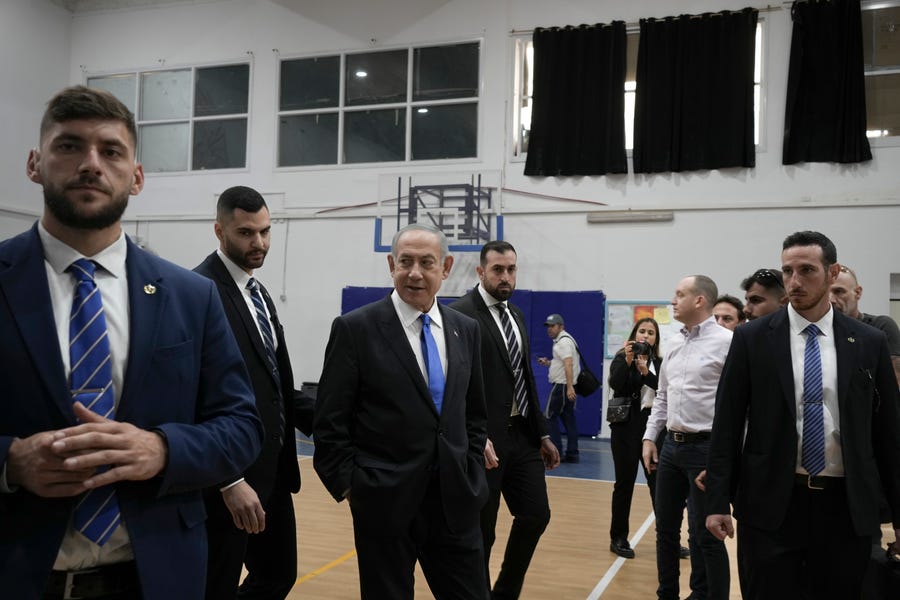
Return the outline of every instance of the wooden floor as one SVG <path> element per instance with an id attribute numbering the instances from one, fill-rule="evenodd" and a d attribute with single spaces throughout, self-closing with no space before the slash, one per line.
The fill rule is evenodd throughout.
<path id="1" fill-rule="evenodd" d="M 655 531 L 647 487 L 639 484 L 635 493 L 630 526 L 632 541 L 637 557 L 626 561 L 608 551 L 612 483 L 594 480 L 547 477 L 552 515 L 550 525 L 542 537 L 527 575 L 522 595 L 522 600 L 553 599 L 585 599 L 626 600 L 655 597 L 656 584 L 655 547 Z M 358 577 L 349 510 L 345 503 L 337 504 L 328 494 L 315 474 L 309 456 L 300 459 L 303 482 L 302 492 L 294 497 L 298 522 L 299 578 L 288 598 L 292 600 L 338 600 L 359 598 Z M 505 506 L 501 504 L 496 543 L 491 565 L 494 577 L 498 571 L 511 520 Z M 727 545 L 731 561 L 732 583 L 731 599 L 740 599 L 735 563 L 736 551 L 734 540 L 727 540 Z M 422 574 L 418 571 L 416 579 L 416 598 L 432 598 Z M 682 559 L 681 591 L 684 598 L 688 593 L 689 561 Z"/>

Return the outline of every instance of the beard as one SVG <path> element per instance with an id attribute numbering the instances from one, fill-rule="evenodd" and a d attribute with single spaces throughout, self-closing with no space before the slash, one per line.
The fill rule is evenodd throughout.
<path id="1" fill-rule="evenodd" d="M 45 205 L 52 215 L 62 224 L 73 229 L 92 230 L 101 230 L 111 226 L 120 221 L 127 207 L 129 194 L 127 192 L 118 197 L 111 197 L 111 201 L 96 211 L 90 212 L 80 209 L 78 203 L 67 198 L 65 188 L 61 189 L 45 185 L 43 189 Z M 112 193 L 107 187 L 101 185 L 92 178 L 83 176 L 77 183 L 81 185 L 94 185 L 106 193 Z"/>
<path id="2" fill-rule="evenodd" d="M 222 252 L 238 266 L 245 270 L 252 271 L 262 267 L 268 250 L 255 250 L 245 254 L 240 248 L 233 244 L 226 238 L 225 242 L 222 246 Z"/>
<path id="3" fill-rule="evenodd" d="M 512 296 L 515 289 L 513 285 L 495 286 L 491 286 L 482 281 L 482 286 L 487 293 L 494 298 L 500 301 L 507 301 Z"/>

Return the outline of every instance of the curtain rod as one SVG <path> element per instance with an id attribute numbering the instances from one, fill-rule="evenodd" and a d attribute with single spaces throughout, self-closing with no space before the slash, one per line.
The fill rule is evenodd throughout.
<path id="1" fill-rule="evenodd" d="M 747 7 L 750 8 L 754 8 L 759 12 L 771 12 L 780 11 L 793 4 L 793 1 L 784 1 L 781 6 L 777 5 L 767 5 L 764 7 Z M 511 35 L 519 35 L 532 34 L 535 29 L 513 29 L 508 33 Z M 635 29 L 639 27 L 640 23 L 638 22 L 626 22 L 626 28 Z M 741 12 L 739 11 L 716 11 L 719 12 Z M 692 15 L 698 17 L 702 15 Z"/>

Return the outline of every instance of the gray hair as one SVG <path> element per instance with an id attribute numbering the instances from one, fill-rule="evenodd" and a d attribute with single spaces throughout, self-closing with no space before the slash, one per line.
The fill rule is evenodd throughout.
<path id="1" fill-rule="evenodd" d="M 447 237 L 442 231 L 435 227 L 430 225 L 417 223 L 412 223 L 398 230 L 393 236 L 391 244 L 391 254 L 395 259 L 397 256 L 397 247 L 400 237 L 405 233 L 411 231 L 425 231 L 433 234 L 438 237 L 440 244 L 442 260 L 449 255 L 449 243 Z"/>

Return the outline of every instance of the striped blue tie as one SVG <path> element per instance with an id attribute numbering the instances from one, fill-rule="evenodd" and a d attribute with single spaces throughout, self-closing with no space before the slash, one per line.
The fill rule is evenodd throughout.
<path id="1" fill-rule="evenodd" d="M 277 364 L 274 336 L 270 320 L 265 308 L 265 306 L 260 289 L 260 284 L 255 278 L 251 277 L 246 286 L 250 293 L 255 309 L 257 323 L 261 332 L 267 360 L 277 389 L 281 396 L 280 383 L 280 377 Z M 284 408 L 284 403 L 281 402 L 279 408 L 280 427 L 278 433 L 279 437 L 284 430 L 285 423 Z"/>
<path id="2" fill-rule="evenodd" d="M 522 356 L 518 342 L 513 330 L 512 321 L 507 312 L 505 303 L 501 303 L 495 304 L 499 312 L 510 359 L 514 375 L 514 395 L 518 414 L 524 417 L 527 411 L 527 396 L 522 361 Z"/>
<path id="3" fill-rule="evenodd" d="M 421 346 L 427 374 L 428 374 L 428 386 L 438 414 L 441 413 L 445 382 L 445 378 L 437 345 L 430 328 L 431 319 L 429 315 L 422 313 L 419 318 L 422 320 L 423 327 L 420 335 Z"/>
<path id="4" fill-rule="evenodd" d="M 821 361 L 819 343 L 817 337 L 821 332 L 815 325 L 811 324 L 804 331 L 807 336 L 804 357 L 803 399 L 803 422 L 801 452 L 801 464 L 812 477 L 818 474 L 825 469 L 825 448 L 823 394 Z"/>
<path id="5" fill-rule="evenodd" d="M 102 298 L 94 280 L 95 264 L 87 259 L 78 259 L 67 269 L 76 279 L 76 287 L 69 327 L 70 377 L 70 388 L 73 402 L 79 402 L 94 412 L 108 419 L 114 419 L 114 396 L 112 384 L 112 368 L 107 326 L 103 310 Z M 121 521 L 118 504 L 113 485 L 90 490 L 84 494 L 74 510 L 74 527 L 87 538 L 99 545 L 104 545 Z M 97 470 L 107 470 L 107 466 Z"/>

